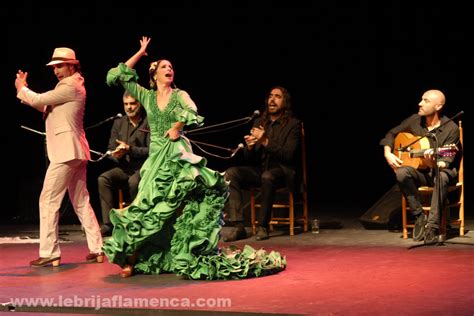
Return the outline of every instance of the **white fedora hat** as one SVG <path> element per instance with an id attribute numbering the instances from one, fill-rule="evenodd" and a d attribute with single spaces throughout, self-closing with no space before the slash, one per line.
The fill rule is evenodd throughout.
<path id="1" fill-rule="evenodd" d="M 64 47 L 60 47 L 55 49 L 51 60 L 48 64 L 45 65 L 49 66 L 54 65 L 62 63 L 79 64 L 79 60 L 76 60 L 75 52 L 72 49 Z"/>

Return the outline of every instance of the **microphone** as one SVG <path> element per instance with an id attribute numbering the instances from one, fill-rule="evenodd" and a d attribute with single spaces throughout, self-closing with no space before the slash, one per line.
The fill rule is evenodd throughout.
<path id="1" fill-rule="evenodd" d="M 255 110 L 251 116 L 250 116 L 249 120 L 251 120 L 259 116 L 260 116 L 260 112 L 259 110 Z"/>
<path id="2" fill-rule="evenodd" d="M 92 128 L 97 127 L 111 120 L 118 119 L 116 118 L 121 118 L 123 115 L 121 113 L 117 113 L 117 114 L 101 121 L 91 126 L 85 128 L 85 130 Z"/>
<path id="3" fill-rule="evenodd" d="M 123 115 L 121 113 L 117 113 L 117 114 L 106 119 L 98 123 L 102 124 L 111 120 L 118 119 L 116 118 L 121 118 Z"/>
<path id="4" fill-rule="evenodd" d="M 240 142 L 236 148 L 232 150 L 232 153 L 230 157 L 232 157 L 236 155 L 239 150 L 244 148 L 245 146 L 241 143 Z"/>
<path id="5" fill-rule="evenodd" d="M 117 148 L 113 150 L 109 150 L 103 155 L 111 155 L 121 150 L 125 150 L 127 148 L 123 145 L 121 145 L 117 147 Z"/>
<path id="6" fill-rule="evenodd" d="M 92 159 L 89 161 L 94 162 L 98 162 L 102 160 L 106 157 L 108 156 L 112 156 L 113 154 L 121 149 L 125 149 L 125 147 L 121 146 L 119 146 L 119 147 L 113 150 L 108 150 L 104 153 L 92 150 L 93 149 L 89 149 L 89 151 L 98 155 L 100 155 L 101 156 L 97 159 L 93 160 Z M 119 113 L 121 118 L 121 114 L 119 112 L 118 116 L 119 115 Z"/>
<path id="7" fill-rule="evenodd" d="M 102 160 L 107 156 L 111 155 L 112 151 L 110 151 L 110 150 L 105 153 L 104 153 L 90 149 L 89 150 L 90 152 L 101 156 L 99 158 L 94 160 L 92 159 L 89 161 L 94 162 L 98 162 Z"/>

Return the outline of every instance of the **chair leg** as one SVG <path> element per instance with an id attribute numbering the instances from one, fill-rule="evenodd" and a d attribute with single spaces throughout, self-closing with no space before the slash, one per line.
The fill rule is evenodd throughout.
<path id="1" fill-rule="evenodd" d="M 118 194 L 118 201 L 119 207 L 117 208 L 122 209 L 124 205 L 124 200 L 123 193 L 121 189 L 119 189 Z"/>
<path id="2" fill-rule="evenodd" d="M 307 232 L 308 230 L 308 221 L 309 223 L 308 216 L 308 207 L 307 192 L 304 192 L 303 195 L 303 218 L 304 228 L 304 232 Z"/>
<path id="3" fill-rule="evenodd" d="M 295 231 L 295 199 L 294 195 L 291 191 L 288 195 L 288 203 L 285 202 L 284 204 L 280 202 L 272 204 L 274 208 L 282 209 L 284 208 L 288 210 L 288 217 L 280 218 L 282 217 L 273 217 L 273 208 L 269 225 L 269 230 L 273 231 L 274 225 L 289 224 L 289 235 L 294 237 Z M 250 190 L 250 198 L 249 196 L 252 230 L 252 231 L 255 236 L 258 221 L 256 219 L 256 208 L 261 206 L 255 202 L 255 192 L 252 190 Z M 304 192 L 303 199 L 303 218 L 298 217 L 298 221 L 303 220 L 304 230 L 307 233 L 309 226 L 308 211 L 307 196 Z"/>
<path id="4" fill-rule="evenodd" d="M 255 201 L 255 197 L 254 192 L 252 189 L 250 192 L 250 204 L 251 218 L 251 222 L 253 235 L 257 234 L 256 233 L 256 218 Z"/>
<path id="5" fill-rule="evenodd" d="M 294 197 L 292 192 L 290 192 L 289 195 L 289 213 L 290 231 L 290 236 L 293 236 L 294 234 Z"/>
<path id="6" fill-rule="evenodd" d="M 407 205 L 405 197 L 402 196 L 402 219 L 403 235 L 403 239 L 407 239 L 408 238 L 407 223 Z"/>

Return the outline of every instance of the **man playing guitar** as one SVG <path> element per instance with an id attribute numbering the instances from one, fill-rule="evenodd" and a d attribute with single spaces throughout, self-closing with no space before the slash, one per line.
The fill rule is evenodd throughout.
<path id="1" fill-rule="evenodd" d="M 446 101 L 444 94 L 439 90 L 429 90 L 424 93 L 420 102 L 418 113 L 412 115 L 404 120 L 397 126 L 389 130 L 380 143 L 384 148 L 384 156 L 389 166 L 395 170 L 397 183 L 409 206 L 412 214 L 416 218 L 413 239 L 417 241 L 424 239 L 425 243 L 437 243 L 439 233 L 440 215 L 447 197 L 447 186 L 457 178 L 456 149 L 459 142 L 459 130 L 457 124 L 440 114 Z M 431 201 L 431 207 L 428 218 L 424 215 L 418 192 L 418 186 L 435 186 L 437 170 L 439 173 L 439 190 L 434 190 Z M 417 135 L 410 142 L 404 143 L 401 139 L 406 138 L 410 139 L 409 135 Z M 419 165 L 407 163 L 413 158 L 418 159 Z M 414 147 L 419 154 L 410 155 Z M 446 151 L 451 154 L 439 154 Z M 402 153 L 407 153 L 404 158 Z M 418 158 L 412 156 L 423 156 Z"/>

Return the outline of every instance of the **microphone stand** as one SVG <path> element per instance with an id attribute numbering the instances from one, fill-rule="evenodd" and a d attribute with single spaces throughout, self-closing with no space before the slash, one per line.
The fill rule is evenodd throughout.
<path id="1" fill-rule="evenodd" d="M 108 154 L 109 153 L 104 153 L 89 149 L 90 152 L 96 154 L 100 156 L 100 158 L 96 160 L 89 160 L 92 162 L 97 162 L 101 160 L 107 156 Z M 41 135 L 46 136 L 46 134 L 45 132 L 41 132 L 33 129 L 26 126 L 20 125 L 21 128 L 25 129 L 30 131 Z M 49 164 L 49 160 L 47 152 L 46 139 L 46 137 L 44 139 L 44 147 L 46 166 L 46 170 Z"/>
<path id="2" fill-rule="evenodd" d="M 260 113 L 257 109 L 251 116 L 244 117 L 242 118 L 224 122 L 211 125 L 200 128 L 193 129 L 189 131 L 182 131 L 182 135 L 186 137 L 186 135 L 191 134 L 198 135 L 217 132 L 227 130 L 248 123 L 256 117 L 260 115 Z M 195 146 L 203 152 L 211 156 L 223 159 L 231 159 L 236 155 L 238 151 L 245 147 L 243 144 L 238 144 L 237 148 L 233 149 L 207 143 L 196 141 L 191 139 L 187 137 L 188 140 Z M 223 156 L 211 153 L 207 151 L 198 145 L 203 145 L 227 151 L 231 153 L 229 156 Z M 239 122 L 240 124 L 235 125 L 225 128 L 206 132 L 202 132 L 202 131 L 226 125 L 234 124 Z"/>
<path id="3" fill-rule="evenodd" d="M 195 146 L 203 152 L 211 156 L 223 159 L 230 159 L 234 157 L 237 153 L 237 152 L 243 148 L 245 146 L 241 143 L 234 149 L 224 147 L 216 145 L 198 141 L 192 140 L 188 138 L 189 141 Z M 205 150 L 200 146 L 198 145 L 203 145 L 227 151 L 231 153 L 231 154 L 227 157 L 211 153 L 210 152 Z"/>
<path id="4" fill-rule="evenodd" d="M 28 130 L 41 135 L 45 136 L 46 134 L 45 132 L 41 132 L 25 126 L 21 125 L 19 126 L 22 128 Z"/>
<path id="5" fill-rule="evenodd" d="M 41 132 L 26 126 L 20 125 L 20 127 L 27 130 L 43 136 L 44 136 L 44 146 L 45 164 L 45 168 L 46 172 L 49 166 L 49 159 L 47 151 L 47 145 L 46 134 L 45 132 Z M 59 212 L 60 216 L 62 216 L 67 212 L 67 208 L 72 204 L 65 201 L 70 201 L 69 197 L 70 196 L 66 194 L 63 199 Z M 90 150 L 90 152 L 100 155 L 101 155 L 99 159 L 95 160 L 91 160 L 89 161 L 96 162 L 102 160 L 104 157 L 108 155 L 108 153 L 104 154 L 93 150 Z"/>
<path id="6" fill-rule="evenodd" d="M 115 120 L 114 119 L 122 117 L 123 116 L 119 115 L 120 113 L 116 115 L 108 118 L 99 122 L 95 124 L 84 128 L 84 130 L 86 130 L 97 127 L 111 120 Z"/>
<path id="7" fill-rule="evenodd" d="M 192 140 L 190 140 L 191 143 L 196 144 L 205 145 L 211 147 L 220 149 L 225 150 L 231 152 L 235 151 L 234 150 L 234 149 L 224 147 L 208 143 Z"/>
<path id="8" fill-rule="evenodd" d="M 193 129 L 189 131 L 183 131 L 183 134 L 187 135 L 188 134 L 194 134 L 197 132 L 205 130 L 222 126 L 236 123 L 240 122 L 244 122 L 243 123 L 230 127 L 227 128 L 214 131 L 215 132 L 226 130 L 237 126 L 245 124 L 251 121 L 255 116 L 255 115 L 251 116 L 250 116 L 238 119 L 220 123 L 200 128 Z M 206 133 L 206 132 L 202 132 L 195 135 L 203 134 L 207 134 Z M 211 133 L 212 132 L 208 132 L 207 133 Z"/>

